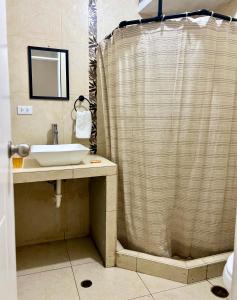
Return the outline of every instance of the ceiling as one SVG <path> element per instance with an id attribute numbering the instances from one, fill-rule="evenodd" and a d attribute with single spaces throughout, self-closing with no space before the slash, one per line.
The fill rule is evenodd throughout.
<path id="1" fill-rule="evenodd" d="M 166 14 L 180 13 L 182 12 L 191 11 L 199 9 L 203 9 L 205 8 L 209 10 L 215 10 L 219 5 L 230 2 L 232 0 L 163 0 L 163 13 Z M 158 5 L 158 0 L 140 0 L 139 7 L 139 13 L 144 17 L 148 17 L 155 16 L 157 15 Z"/>

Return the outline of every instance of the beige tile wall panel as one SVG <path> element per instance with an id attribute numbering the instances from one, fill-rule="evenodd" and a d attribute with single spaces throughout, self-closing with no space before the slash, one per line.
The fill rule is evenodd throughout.
<path id="1" fill-rule="evenodd" d="M 53 186 L 48 183 L 43 182 L 39 182 L 15 185 L 15 208 L 16 230 L 16 240 L 17 246 L 32 244 L 75 237 L 82 237 L 89 234 L 89 214 L 88 191 L 88 179 L 77 179 L 75 180 L 68 180 L 62 184 L 62 192 L 63 196 L 60 210 L 57 209 L 53 198 L 54 194 Z"/>
<path id="2" fill-rule="evenodd" d="M 90 183 L 90 230 L 93 238 L 101 255 L 104 260 L 106 267 L 110 267 L 115 265 L 116 252 L 117 238 L 117 210 L 110 210 L 117 207 L 115 206 L 116 201 L 117 187 L 113 180 L 107 180 L 107 178 L 112 176 L 105 177 L 91 178 Z M 107 206 L 108 200 L 112 205 Z"/>
<path id="3" fill-rule="evenodd" d="M 237 15 L 237 2 L 235 1 L 230 1 L 230 3 L 221 5 L 222 6 L 218 7 L 218 12 L 222 13 L 223 14 L 230 15 L 234 17 L 236 17 Z"/>
<path id="4" fill-rule="evenodd" d="M 74 139 L 74 122 L 73 103 L 80 93 L 88 96 L 89 81 L 88 76 L 88 66 L 89 62 L 88 51 L 88 0 L 53 0 L 45 1 L 37 0 L 33 1 L 27 0 L 7 0 L 8 34 L 11 100 L 12 118 L 12 137 L 14 143 L 44 144 L 50 141 L 51 137 L 49 132 L 52 123 L 57 123 L 59 128 L 59 143 L 81 143 L 88 146 L 90 141 Z M 27 45 L 45 47 L 69 49 L 70 101 L 38 101 L 29 99 L 28 83 Z M 52 202 L 50 188 L 47 183 L 40 184 L 43 191 L 40 202 L 31 184 L 21 185 L 22 196 L 27 198 L 27 205 L 20 197 L 17 190 L 15 197 L 17 210 L 24 211 L 24 218 L 18 219 L 17 223 L 20 228 L 18 239 L 18 244 L 25 244 L 27 239 L 28 243 L 39 242 L 43 239 L 53 239 L 62 237 L 60 229 L 64 227 L 64 222 L 60 215 L 65 213 L 57 211 Z M 98 0 L 98 33 L 101 39 L 108 33 L 112 31 L 117 24 L 125 18 L 132 19 L 137 17 L 137 0 L 125 1 Z M 84 213 L 85 218 L 81 219 L 79 228 L 77 222 L 69 224 L 67 234 L 75 234 L 80 236 L 81 232 L 85 232 L 88 222 L 87 208 L 80 206 L 80 212 L 77 204 L 84 200 L 78 194 L 71 197 L 71 205 L 75 207 L 75 217 Z M 17 105 L 33 105 L 33 116 L 16 116 Z M 34 229 L 29 226 L 25 226 L 28 221 L 27 217 L 32 215 L 33 210 L 35 219 L 42 221 L 34 224 Z M 104 141 L 98 134 L 98 142 L 104 150 Z M 85 195 L 87 194 L 87 187 L 79 185 Z M 43 215 L 47 212 L 47 216 L 42 226 Z M 40 207 L 43 201 L 44 206 Z"/>

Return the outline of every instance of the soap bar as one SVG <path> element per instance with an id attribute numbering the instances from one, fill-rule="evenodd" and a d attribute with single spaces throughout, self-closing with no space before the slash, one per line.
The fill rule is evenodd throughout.
<path id="1" fill-rule="evenodd" d="M 92 160 L 89 162 L 94 163 L 101 163 L 101 160 Z"/>

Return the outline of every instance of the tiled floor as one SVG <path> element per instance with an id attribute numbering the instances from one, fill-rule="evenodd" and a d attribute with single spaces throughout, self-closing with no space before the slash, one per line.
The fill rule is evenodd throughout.
<path id="1" fill-rule="evenodd" d="M 24 247 L 17 250 L 18 282 L 18 294 L 19 300 L 124 300 L 129 300 L 133 299 L 142 300 L 190 300 L 218 300 L 210 291 L 211 285 L 223 285 L 221 278 L 217 278 L 199 283 L 190 285 L 186 285 L 163 279 L 118 268 L 111 268 L 105 269 L 102 264 L 101 260 L 91 240 L 87 238 L 43 244 L 34 246 Z M 87 279 L 91 280 L 93 284 L 90 288 L 83 288 L 80 282 Z"/>

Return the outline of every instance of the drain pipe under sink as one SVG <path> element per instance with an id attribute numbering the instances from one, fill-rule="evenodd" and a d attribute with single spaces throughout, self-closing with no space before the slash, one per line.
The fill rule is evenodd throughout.
<path id="1" fill-rule="evenodd" d="M 55 191 L 54 200 L 56 204 L 56 208 L 60 208 L 61 204 L 62 196 L 62 180 L 56 180 Z"/>

